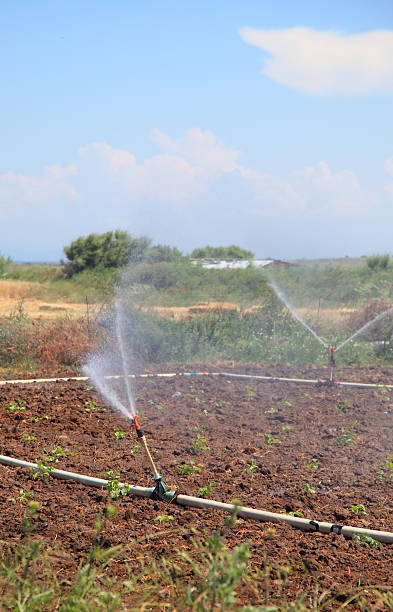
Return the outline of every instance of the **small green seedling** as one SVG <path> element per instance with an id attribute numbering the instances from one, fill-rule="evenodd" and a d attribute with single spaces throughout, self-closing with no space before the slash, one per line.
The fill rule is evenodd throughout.
<path id="1" fill-rule="evenodd" d="M 293 426 L 289 425 L 283 425 L 282 427 L 282 431 L 286 433 L 287 432 L 289 432 L 293 430 Z"/>
<path id="2" fill-rule="evenodd" d="M 291 401 L 285 400 L 283 400 L 279 403 L 283 406 L 285 406 L 289 407 L 293 406 L 293 403 Z"/>
<path id="3" fill-rule="evenodd" d="M 311 485 L 308 483 L 306 483 L 304 487 L 303 492 L 308 492 L 313 494 L 316 493 L 316 489 Z"/>
<path id="4" fill-rule="evenodd" d="M 136 442 L 130 452 L 133 455 L 139 453 L 141 449 L 141 445 L 137 443 Z"/>
<path id="5" fill-rule="evenodd" d="M 264 411 L 266 415 L 267 414 L 274 414 L 278 412 L 277 408 L 273 407 L 272 407 L 269 409 Z"/>
<path id="6" fill-rule="evenodd" d="M 120 483 L 118 479 L 120 472 L 116 470 L 116 471 L 107 471 L 109 478 L 106 488 L 110 493 L 112 499 L 116 499 L 122 496 L 126 496 L 130 490 L 130 485 L 126 483 Z"/>
<path id="7" fill-rule="evenodd" d="M 335 404 L 337 410 L 344 413 L 348 412 L 351 408 L 349 401 L 340 401 L 340 400 L 336 402 L 336 406 Z"/>
<path id="8" fill-rule="evenodd" d="M 379 547 L 380 543 L 380 542 L 376 540 L 367 534 L 356 534 L 353 536 L 353 540 L 359 544 L 364 547 L 375 547 L 375 548 Z"/>
<path id="9" fill-rule="evenodd" d="M 119 428 L 115 427 L 114 430 L 114 438 L 118 440 L 123 439 L 125 436 L 125 432 L 121 431 Z"/>
<path id="10" fill-rule="evenodd" d="M 36 439 L 37 438 L 33 435 L 29 435 L 28 433 L 23 433 L 21 437 L 22 441 L 27 441 L 25 442 L 31 441 L 35 441 Z"/>
<path id="11" fill-rule="evenodd" d="M 255 397 L 255 392 L 250 388 L 252 387 L 246 386 L 246 390 L 248 399 L 250 399 L 254 397 Z"/>
<path id="12" fill-rule="evenodd" d="M 361 513 L 367 516 L 368 514 L 364 505 L 362 504 L 351 505 L 351 510 L 357 515 L 359 515 Z"/>
<path id="13" fill-rule="evenodd" d="M 211 492 L 214 485 L 215 487 L 217 483 L 214 481 L 210 481 L 209 484 L 204 487 L 199 488 L 197 492 L 197 497 L 203 497 L 201 498 L 207 497 Z"/>
<path id="14" fill-rule="evenodd" d="M 310 463 L 305 465 L 306 468 L 313 469 L 318 469 L 319 467 L 319 465 L 316 458 L 313 458 Z"/>
<path id="15" fill-rule="evenodd" d="M 308 399 L 312 399 L 312 396 L 308 393 L 304 393 L 304 397 Z"/>
<path id="16" fill-rule="evenodd" d="M 192 447 L 191 452 L 194 454 L 199 454 L 202 452 L 209 450 L 210 448 L 207 444 L 206 439 L 203 435 L 199 434 L 197 434 L 197 438 L 192 442 Z"/>
<path id="17" fill-rule="evenodd" d="M 298 510 L 290 512 L 288 512 L 288 515 L 296 517 L 304 517 L 304 513 L 302 511 Z"/>
<path id="18" fill-rule="evenodd" d="M 201 468 L 195 464 L 194 460 L 190 460 L 190 464 L 183 464 L 179 466 L 176 467 L 176 471 L 177 471 L 179 475 L 190 475 L 196 473 L 201 473 Z"/>
<path id="19" fill-rule="evenodd" d="M 215 403 L 215 407 L 222 408 L 220 407 L 225 407 L 227 408 L 231 406 L 230 402 L 226 401 L 220 401 Z"/>
<path id="20" fill-rule="evenodd" d="M 164 404 L 160 403 L 157 403 L 153 400 L 148 400 L 148 403 L 152 405 L 155 409 L 162 411 L 166 410 L 167 408 Z"/>
<path id="21" fill-rule="evenodd" d="M 342 435 L 338 438 L 336 440 L 336 444 L 341 446 L 353 444 L 356 444 L 356 441 L 354 439 L 357 435 L 352 431 L 348 429 L 342 428 L 341 431 L 342 431 Z"/>
<path id="22" fill-rule="evenodd" d="M 265 445 L 269 447 L 273 445 L 274 444 L 281 444 L 281 440 L 278 438 L 273 437 L 270 433 L 264 433 L 264 441 Z"/>
<path id="23" fill-rule="evenodd" d="M 42 416 L 44 417 L 33 416 L 29 418 L 29 421 L 33 423 L 37 423 L 43 420 L 47 420 L 50 418 L 46 415 Z"/>
<path id="24" fill-rule="evenodd" d="M 259 466 L 253 462 L 252 462 L 245 467 L 245 471 L 248 473 L 252 474 L 255 470 L 257 470 Z"/>
<path id="25" fill-rule="evenodd" d="M 153 518 L 153 522 L 156 523 L 161 523 L 170 521 L 174 520 L 174 517 L 169 515 L 165 515 L 158 515 L 157 516 Z"/>
<path id="26" fill-rule="evenodd" d="M 26 410 L 26 408 L 23 404 L 22 400 L 19 399 L 15 401 L 17 402 L 11 402 L 7 404 L 6 403 L 6 408 L 11 412 L 15 414 L 17 414 L 21 412 Z"/>
<path id="27" fill-rule="evenodd" d="M 50 472 L 54 469 L 53 467 L 48 465 L 42 461 L 41 460 L 37 460 L 36 465 L 37 463 L 37 468 L 31 468 L 31 479 L 34 480 L 43 479 L 49 476 Z"/>
<path id="28" fill-rule="evenodd" d="M 93 386 L 87 385 L 86 387 L 85 385 L 85 390 L 87 391 L 91 391 L 95 388 Z"/>
<path id="29" fill-rule="evenodd" d="M 48 453 L 45 457 L 44 455 L 44 460 L 50 463 L 57 463 L 59 462 L 61 458 L 68 456 L 66 455 L 73 456 L 75 454 L 71 451 L 64 451 L 61 446 L 57 445 L 55 445 L 51 451 L 46 451 L 46 449 L 43 450 L 47 453 Z"/>
<path id="30" fill-rule="evenodd" d="M 34 495 L 33 493 L 29 491 L 25 491 L 22 489 L 20 489 L 18 498 L 17 499 L 18 501 L 23 502 L 28 500 L 35 496 Z"/>
<path id="31" fill-rule="evenodd" d="M 85 412 L 90 412 L 105 411 L 105 408 L 101 407 L 101 408 L 98 406 L 97 401 L 93 400 L 88 400 L 86 401 L 85 402 L 85 409 L 84 407 Z"/>
<path id="32" fill-rule="evenodd" d="M 202 418 L 205 417 L 206 417 L 210 414 L 209 413 L 207 409 L 203 409 L 201 412 L 198 416 Z"/>

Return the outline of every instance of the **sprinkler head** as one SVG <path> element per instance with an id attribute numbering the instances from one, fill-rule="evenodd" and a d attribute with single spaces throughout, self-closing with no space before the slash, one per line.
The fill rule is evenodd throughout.
<path id="1" fill-rule="evenodd" d="M 335 367 L 335 356 L 334 358 L 335 347 L 331 346 L 329 346 L 330 357 L 329 364 L 331 367 Z"/>
<path id="2" fill-rule="evenodd" d="M 138 438 L 140 438 L 144 437 L 143 430 L 142 432 L 141 427 L 139 423 L 139 415 L 135 414 L 137 415 L 133 416 L 133 422 Z"/>

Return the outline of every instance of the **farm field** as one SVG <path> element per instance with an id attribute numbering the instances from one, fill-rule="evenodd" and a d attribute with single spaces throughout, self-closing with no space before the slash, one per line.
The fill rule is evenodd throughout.
<path id="1" fill-rule="evenodd" d="M 134 391 L 141 423 L 164 481 L 170 488 L 191 495 L 203 494 L 218 501 L 240 500 L 244 506 L 363 528 L 392 531 L 391 477 L 393 473 L 391 435 L 392 393 L 385 389 L 340 388 L 334 385 L 311 386 L 235 379 L 225 376 L 182 376 L 183 371 L 222 371 L 327 380 L 327 368 L 268 366 L 186 364 L 181 366 L 160 366 L 159 371 L 177 371 L 179 375 L 169 378 L 136 378 Z M 42 540 L 57 578 L 66 586 L 93 547 L 96 514 L 111 502 L 117 509 L 116 515 L 105 524 L 99 542 L 104 549 L 120 545 L 116 558 L 109 562 L 100 581 L 114 579 L 126 609 L 194 609 L 184 603 L 181 585 L 190 587 L 194 596 L 200 580 L 190 559 L 197 563 L 207 545 L 197 548 L 193 540 L 204 542 L 219 527 L 229 551 L 246 542 L 250 553 L 248 578 L 245 570 L 232 609 L 247 605 L 259 606 L 270 604 L 273 610 L 287 610 L 290 602 L 298 601 L 298 609 L 337 609 L 352 596 L 345 609 L 384 609 L 383 598 L 393 585 L 391 570 L 393 547 L 345 540 L 343 536 L 300 532 L 285 525 L 237 519 L 235 526 L 226 525 L 227 516 L 220 512 L 182 508 L 175 505 L 128 496 L 111 501 L 109 492 L 51 478 L 32 480 L 29 470 L 2 466 L 1 528 L 3 552 L 8 545 L 23 542 L 26 536 L 21 524 L 28 504 L 21 491 L 40 504 L 33 538 Z M 121 481 L 142 486 L 153 486 L 149 468 L 130 423 L 97 395 L 87 382 L 72 381 L 0 386 L 1 454 L 29 461 L 45 460 L 56 468 L 108 479 L 108 472 L 118 470 Z M 338 371 L 339 379 L 391 384 L 393 371 L 388 367 L 350 368 Z M 177 568 L 170 573 L 161 570 L 164 557 Z M 125 433 L 125 438 L 115 437 L 115 430 Z M 8 595 L 3 581 L 3 605 Z M 378 594 L 370 587 L 382 587 Z"/>

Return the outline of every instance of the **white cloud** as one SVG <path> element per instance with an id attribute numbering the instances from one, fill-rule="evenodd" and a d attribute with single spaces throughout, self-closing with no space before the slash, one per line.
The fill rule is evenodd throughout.
<path id="1" fill-rule="evenodd" d="M 278 83 L 313 94 L 327 94 L 331 93 L 360 94 L 393 91 L 393 30 L 376 30 L 360 34 L 345 34 L 334 31 L 318 31 L 304 26 L 280 30 L 260 30 L 249 28 L 241 28 L 240 35 L 246 43 L 262 49 L 272 56 L 264 62 L 262 73 Z"/>
<path id="2" fill-rule="evenodd" d="M 45 166 L 41 176 L 27 176 L 21 173 L 17 173 L 10 171 L 0 176 L 0 219 L 5 219 L 12 218 L 25 208 L 41 208 L 51 206 L 61 198 L 74 200 L 78 198 L 74 187 L 70 182 L 70 178 L 76 174 L 77 170 L 75 166 L 62 167 L 61 165 Z"/>
<path id="3" fill-rule="evenodd" d="M 173 140 L 156 128 L 152 134 L 153 141 L 165 150 L 182 155 L 188 162 L 205 170 L 207 176 L 231 172 L 237 167 L 236 162 L 239 152 L 235 149 L 226 147 L 218 141 L 215 135 L 209 131 L 203 131 L 199 128 L 192 128 L 186 132 L 184 138 Z"/>
<path id="4" fill-rule="evenodd" d="M 156 129 L 153 136 L 164 152 L 139 162 L 130 151 L 116 149 L 105 143 L 92 143 L 79 149 L 76 164 L 68 167 L 52 166 L 45 168 L 41 177 L 30 177 L 10 172 L 0 176 L 0 203 L 3 207 L 3 217 L 21 215 L 27 210 L 41 214 L 43 206 L 54 215 L 58 214 L 57 208 L 67 212 L 70 202 L 77 205 L 77 214 L 87 218 L 116 219 L 129 220 L 141 219 L 147 209 L 152 214 L 160 213 L 166 219 L 183 209 L 190 211 L 191 217 L 198 214 L 202 205 L 206 216 L 228 214 L 229 208 L 233 214 L 248 215 L 279 219 L 322 219 L 326 216 L 339 218 L 364 215 L 370 206 L 355 174 L 348 170 L 333 172 L 324 161 L 284 177 L 270 175 L 261 171 L 247 168 L 237 163 L 238 152 L 221 144 L 213 133 L 195 128 L 185 133 L 184 138 L 173 140 Z M 387 171 L 393 173 L 393 157 L 385 163 Z"/>

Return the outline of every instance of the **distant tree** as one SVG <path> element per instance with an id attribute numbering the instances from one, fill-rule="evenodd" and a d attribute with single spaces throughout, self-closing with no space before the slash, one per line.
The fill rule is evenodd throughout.
<path id="1" fill-rule="evenodd" d="M 221 246 L 217 247 L 213 247 L 208 244 L 206 247 L 194 249 L 191 253 L 191 258 L 196 259 L 214 258 L 219 259 L 254 259 L 254 253 L 249 250 L 243 249 L 239 246 L 233 245 L 226 247 Z"/>
<path id="2" fill-rule="evenodd" d="M 171 247 L 167 245 L 158 244 L 148 248 L 145 254 L 144 259 L 147 263 L 157 263 L 161 262 L 174 263 L 181 260 L 183 256 L 181 251 L 175 247 Z"/>
<path id="3" fill-rule="evenodd" d="M 12 261 L 10 257 L 5 258 L 0 251 L 0 275 L 4 274 L 6 271 L 7 267 Z"/>
<path id="4" fill-rule="evenodd" d="M 151 242 L 149 238 L 145 237 L 134 238 L 128 232 L 120 230 L 116 230 L 100 234 L 93 233 L 85 237 L 80 237 L 68 246 L 64 247 L 64 253 L 69 261 L 62 263 L 67 274 L 71 276 L 86 269 L 100 268 L 120 267 L 130 262 L 134 263 L 138 263 L 142 262 Z"/>

